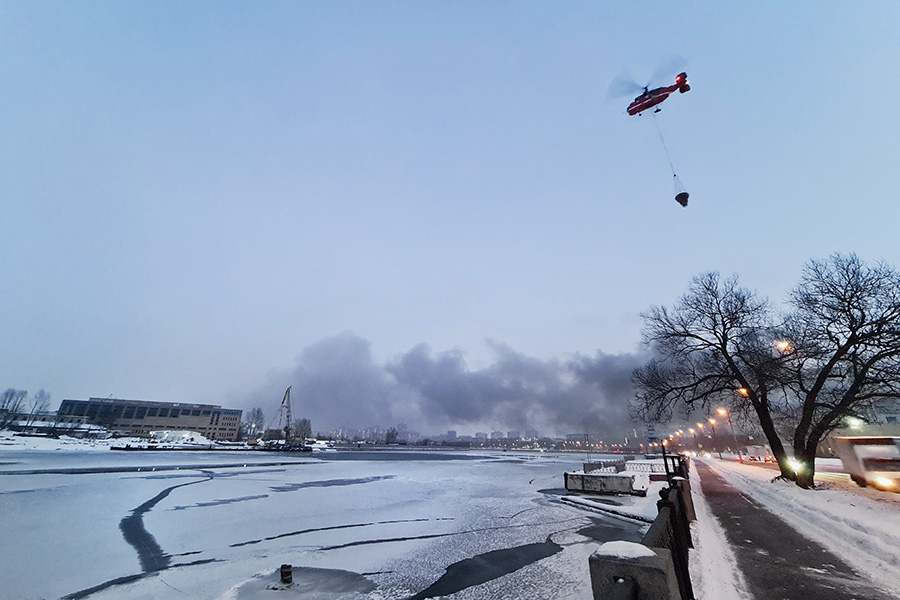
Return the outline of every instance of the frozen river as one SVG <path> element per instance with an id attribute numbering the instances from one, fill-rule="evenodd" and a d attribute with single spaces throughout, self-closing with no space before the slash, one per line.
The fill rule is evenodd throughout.
<path id="1" fill-rule="evenodd" d="M 14 450 L 0 453 L 0 575 L 4 599 L 41 598 L 141 599 L 190 598 L 233 600 L 311 598 L 408 599 L 591 598 L 587 558 L 602 540 L 640 541 L 645 525 L 562 504 L 563 471 L 579 469 L 583 457 L 572 455 L 454 452 L 327 452 L 302 455 L 232 452 L 58 452 Z M 276 591 L 280 564 L 293 564 L 293 587 Z"/>

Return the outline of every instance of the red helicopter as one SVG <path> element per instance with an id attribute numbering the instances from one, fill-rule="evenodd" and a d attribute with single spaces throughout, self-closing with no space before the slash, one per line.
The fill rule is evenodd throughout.
<path id="1" fill-rule="evenodd" d="M 656 88 L 649 91 L 646 86 L 643 93 L 636 97 L 632 103 L 628 106 L 627 111 L 629 115 L 639 114 L 646 110 L 659 104 L 666 100 L 669 95 L 677 90 L 681 93 L 686 93 L 691 89 L 685 71 L 676 76 L 674 85 Z"/>

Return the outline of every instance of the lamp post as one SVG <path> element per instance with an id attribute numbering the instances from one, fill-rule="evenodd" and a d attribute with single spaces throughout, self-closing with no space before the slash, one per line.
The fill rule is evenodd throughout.
<path id="1" fill-rule="evenodd" d="M 729 410 L 724 408 L 718 408 L 717 412 L 720 416 L 725 417 L 730 427 L 732 434 L 733 439 L 735 446 L 735 452 L 740 460 L 740 454 L 739 445 L 736 436 L 731 415 Z"/>
<path id="2" fill-rule="evenodd" d="M 716 422 L 716 420 L 712 418 L 708 418 L 709 423 L 712 431 L 712 438 L 714 447 L 719 455 L 719 459 L 722 459 L 721 449 L 719 444 L 714 426 Z"/>

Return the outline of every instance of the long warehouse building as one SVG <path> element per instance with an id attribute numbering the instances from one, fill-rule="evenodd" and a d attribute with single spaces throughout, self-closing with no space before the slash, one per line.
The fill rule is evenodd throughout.
<path id="1" fill-rule="evenodd" d="M 242 409 L 225 409 L 218 405 L 176 403 L 136 400 L 91 398 L 87 400 L 62 400 L 58 413 L 58 422 L 97 424 L 115 432 L 139 436 L 149 436 L 151 431 L 168 430 L 188 430 L 197 432 L 209 439 L 237 441 L 239 437 Z"/>

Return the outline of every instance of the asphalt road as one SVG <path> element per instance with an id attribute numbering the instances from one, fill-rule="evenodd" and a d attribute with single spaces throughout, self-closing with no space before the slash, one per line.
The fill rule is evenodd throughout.
<path id="1" fill-rule="evenodd" d="M 713 513 L 722 525 L 729 543 L 733 549 L 754 600 L 892 600 L 893 596 L 882 593 L 841 559 L 804 535 L 732 486 L 702 462 L 696 460 L 695 465 L 700 476 L 702 491 Z"/>

